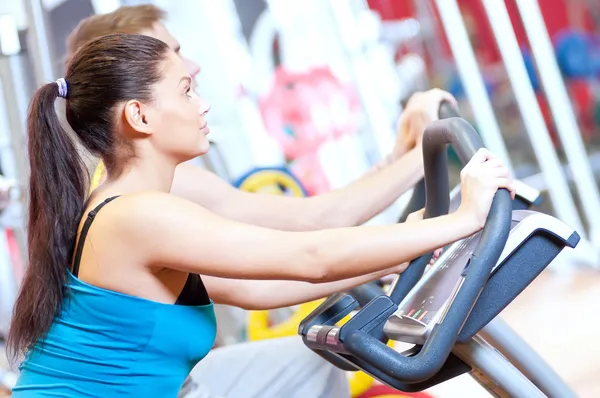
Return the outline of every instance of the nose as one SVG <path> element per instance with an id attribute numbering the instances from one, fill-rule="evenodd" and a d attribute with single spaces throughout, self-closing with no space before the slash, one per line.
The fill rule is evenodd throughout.
<path id="1" fill-rule="evenodd" d="M 210 111 L 211 107 L 209 103 L 203 99 L 201 98 L 199 98 L 199 112 L 201 116 L 205 116 Z"/>

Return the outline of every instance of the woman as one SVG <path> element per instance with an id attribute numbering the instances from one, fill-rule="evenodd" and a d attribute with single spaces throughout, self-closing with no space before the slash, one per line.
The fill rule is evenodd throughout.
<path id="1" fill-rule="evenodd" d="M 31 175 L 28 235 L 29 265 L 15 307 L 8 343 L 14 358 L 25 356 L 13 397 L 78 396 L 176 396 L 188 372 L 210 351 L 215 335 L 214 302 L 236 302 L 248 308 L 269 308 L 269 299 L 232 290 L 225 280 L 288 280 L 289 303 L 304 302 L 402 270 L 399 264 L 481 230 L 496 190 L 501 187 L 514 191 L 508 171 L 489 151 L 480 151 L 462 171 L 462 205 L 454 214 L 399 225 L 343 228 L 311 232 L 287 232 L 252 226 L 218 217 L 197 205 L 169 194 L 176 165 L 208 151 L 206 115 L 209 107 L 190 90 L 190 77 L 181 59 L 163 42 L 147 36 L 119 34 L 101 37 L 86 44 L 72 58 L 65 78 L 39 88 L 32 101 L 28 118 Z M 53 105 L 58 96 L 66 98 L 66 118 L 84 146 L 106 164 L 108 180 L 86 200 L 87 184 L 81 161 L 71 139 L 60 125 Z M 322 289 L 306 289 L 307 284 L 322 284 Z M 210 284 L 210 298 L 204 285 Z"/>

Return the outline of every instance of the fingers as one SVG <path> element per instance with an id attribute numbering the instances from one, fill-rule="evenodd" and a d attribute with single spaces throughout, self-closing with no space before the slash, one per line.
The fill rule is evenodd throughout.
<path id="1" fill-rule="evenodd" d="M 505 178 L 499 177 L 501 178 L 497 178 L 497 187 L 498 189 L 503 188 L 509 191 L 512 199 L 514 200 L 516 195 L 516 184 L 515 184 L 513 179 L 511 178 Z"/>
<path id="2" fill-rule="evenodd" d="M 443 248 L 442 248 L 435 250 L 431 259 L 430 260 L 429 264 L 432 265 L 437 261 L 442 254 L 443 252 Z"/>
<path id="3" fill-rule="evenodd" d="M 470 162 L 481 164 L 491 159 L 493 159 L 497 157 L 490 151 L 486 148 L 480 148 L 472 157 Z"/>
<path id="4" fill-rule="evenodd" d="M 422 208 L 412 213 L 411 214 L 412 216 L 422 218 L 425 210 L 425 208 Z"/>
<path id="5" fill-rule="evenodd" d="M 499 159 L 495 157 L 480 163 L 476 163 L 489 155 L 483 151 L 477 154 L 477 159 L 474 155 L 474 163 L 470 163 L 462 169 L 460 174 L 461 180 L 461 184 L 474 184 L 479 187 L 478 189 L 488 190 L 492 189 L 494 192 L 502 188 L 508 190 L 512 201 L 516 196 L 516 185 L 509 170 Z"/>
<path id="6" fill-rule="evenodd" d="M 458 106 L 458 103 L 454 96 L 448 92 L 438 88 L 433 88 L 423 92 L 419 92 L 414 94 L 414 96 L 419 96 L 423 98 L 427 98 L 428 100 L 436 102 L 438 106 L 443 100 L 450 102 L 453 106 Z"/>
<path id="7" fill-rule="evenodd" d="M 434 88 L 423 92 L 417 92 L 412 94 L 407 102 L 405 109 L 419 109 L 426 110 L 427 114 L 429 114 L 432 120 L 437 120 L 440 106 L 443 101 L 447 101 L 452 104 L 455 108 L 458 108 L 458 102 L 453 95 L 446 91 L 436 88 Z"/>
<path id="8" fill-rule="evenodd" d="M 438 107 L 443 101 L 447 101 L 457 108 L 458 108 L 458 103 L 454 96 L 448 92 L 440 89 L 439 88 L 436 88 L 429 90 L 436 98 L 438 102 Z"/>
<path id="9" fill-rule="evenodd" d="M 398 273 L 401 273 L 405 271 L 408 267 L 410 263 L 408 262 L 404 262 L 406 263 L 402 263 L 398 268 Z"/>
<path id="10" fill-rule="evenodd" d="M 465 177 L 467 175 L 489 178 L 504 178 L 511 179 L 511 173 L 501 159 L 483 147 L 477 151 L 461 172 L 461 177 Z"/>
<path id="11" fill-rule="evenodd" d="M 490 177 L 512 179 L 511 173 L 505 165 L 501 161 L 497 159 L 493 159 L 481 165 L 482 173 L 490 174 Z"/>
<path id="12" fill-rule="evenodd" d="M 424 208 L 409 214 L 407 217 L 406 222 L 411 222 L 421 220 L 423 219 L 424 211 L 425 210 Z"/>

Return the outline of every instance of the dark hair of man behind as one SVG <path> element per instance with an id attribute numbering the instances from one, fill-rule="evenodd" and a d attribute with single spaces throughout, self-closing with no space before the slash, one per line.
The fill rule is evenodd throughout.
<path id="1" fill-rule="evenodd" d="M 37 90 L 30 104 L 27 122 L 29 156 L 31 173 L 29 189 L 28 250 L 28 264 L 14 308 L 8 340 L 9 354 L 14 361 L 43 338 L 62 309 L 63 300 L 68 297 L 67 281 L 79 224 L 83 214 L 88 188 L 89 178 L 74 143 L 61 126 L 55 108 L 55 101 L 59 95 L 57 83 L 48 83 Z M 118 174 L 123 165 L 133 153 L 131 148 L 118 132 L 116 106 L 132 99 L 148 103 L 152 101 L 152 86 L 162 79 L 162 62 L 166 59 L 169 49 L 164 42 L 147 36 L 128 34 L 115 34 L 101 37 L 87 43 L 72 58 L 65 77 L 68 87 L 66 99 L 66 117 L 82 144 L 94 155 L 102 158 L 109 173 Z"/>

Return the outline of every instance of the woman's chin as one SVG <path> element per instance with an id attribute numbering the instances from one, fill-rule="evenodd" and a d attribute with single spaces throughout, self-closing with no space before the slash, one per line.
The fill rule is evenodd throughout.
<path id="1" fill-rule="evenodd" d="M 197 148 L 198 152 L 198 155 L 196 156 L 201 156 L 205 154 L 210 150 L 210 145 L 211 147 L 210 141 L 205 137 L 202 138 Z"/>

